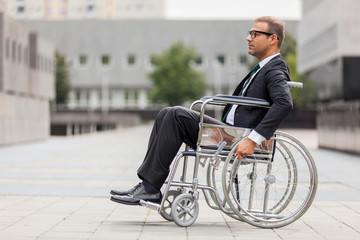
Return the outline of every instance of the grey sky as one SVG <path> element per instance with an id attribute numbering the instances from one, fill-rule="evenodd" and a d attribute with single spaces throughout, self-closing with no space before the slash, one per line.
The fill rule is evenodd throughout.
<path id="1" fill-rule="evenodd" d="M 166 15 L 168 19 L 252 19 L 260 16 L 271 15 L 286 20 L 297 20 L 301 18 L 301 0 L 166 0 Z"/>

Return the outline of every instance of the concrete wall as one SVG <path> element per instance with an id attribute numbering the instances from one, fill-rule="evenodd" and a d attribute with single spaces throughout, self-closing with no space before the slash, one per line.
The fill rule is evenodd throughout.
<path id="1" fill-rule="evenodd" d="M 50 132 L 50 120 L 49 105 L 48 101 L 22 96 L 0 93 L 0 145 L 18 143 L 33 140 L 43 139 L 49 136 Z"/>
<path id="2" fill-rule="evenodd" d="M 318 130 L 319 140 L 319 147 L 334 149 L 353 153 L 360 154 L 360 101 L 345 102 L 340 101 L 327 104 L 322 104 L 317 119 Z"/>
<path id="3" fill-rule="evenodd" d="M 41 139 L 48 137 L 50 132 L 50 112 L 49 101 L 54 98 L 55 91 L 54 86 L 54 55 L 55 47 L 50 41 L 35 33 L 31 33 L 27 28 L 0 12 L 0 145 L 7 144 L 12 144 L 27 141 Z"/>
<path id="4" fill-rule="evenodd" d="M 33 32 L 29 34 L 30 62 L 30 86 L 29 90 L 31 95 L 48 99 L 53 99 L 55 96 L 55 77 L 54 73 L 55 69 L 55 48 L 54 44 L 42 36 L 37 33 Z"/>

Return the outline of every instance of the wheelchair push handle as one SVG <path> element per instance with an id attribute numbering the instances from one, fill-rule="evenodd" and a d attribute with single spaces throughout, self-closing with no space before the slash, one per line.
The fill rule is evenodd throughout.
<path id="1" fill-rule="evenodd" d="M 303 83 L 299 82 L 287 82 L 290 87 L 303 88 Z"/>

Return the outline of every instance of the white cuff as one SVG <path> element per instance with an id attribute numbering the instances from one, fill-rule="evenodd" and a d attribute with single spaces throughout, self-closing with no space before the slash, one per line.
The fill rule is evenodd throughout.
<path id="1" fill-rule="evenodd" d="M 266 139 L 266 138 L 261 135 L 254 130 L 252 130 L 248 137 L 249 139 L 253 141 L 259 145 L 262 144 L 260 143 Z"/>

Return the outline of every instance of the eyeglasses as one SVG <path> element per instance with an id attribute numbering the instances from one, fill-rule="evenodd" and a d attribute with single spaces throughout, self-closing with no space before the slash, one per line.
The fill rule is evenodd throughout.
<path id="1" fill-rule="evenodd" d="M 252 39 L 256 38 L 257 34 L 259 33 L 264 34 L 268 36 L 274 35 L 275 33 L 266 32 L 254 30 L 252 30 L 248 32 L 248 37 L 249 35 Z M 277 38 L 279 39 L 278 36 Z"/>

